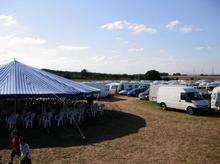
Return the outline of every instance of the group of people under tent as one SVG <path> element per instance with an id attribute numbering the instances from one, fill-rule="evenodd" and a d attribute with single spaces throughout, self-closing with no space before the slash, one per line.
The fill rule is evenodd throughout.
<path id="1" fill-rule="evenodd" d="M 65 126 L 66 125 L 74 125 L 82 122 L 91 117 L 98 117 L 104 115 L 104 104 L 97 103 L 93 103 L 93 99 L 82 100 L 70 99 L 63 99 L 62 101 L 57 99 L 41 98 L 36 99 L 19 99 L 15 100 L 7 99 L 0 101 L 0 128 L 6 128 L 9 130 L 27 128 L 31 128 L 40 127 L 48 129 L 48 128 Z"/>

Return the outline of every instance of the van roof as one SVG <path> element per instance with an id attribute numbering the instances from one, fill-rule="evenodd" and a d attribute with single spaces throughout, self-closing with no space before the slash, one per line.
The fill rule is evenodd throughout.
<path id="1" fill-rule="evenodd" d="M 179 85 L 164 85 L 159 87 L 173 88 L 175 88 L 181 90 L 187 91 L 191 91 L 196 89 L 190 86 L 186 86 L 182 85 L 183 86 Z"/>
<path id="2" fill-rule="evenodd" d="M 215 88 L 212 90 L 215 91 L 220 92 L 220 86 Z"/>

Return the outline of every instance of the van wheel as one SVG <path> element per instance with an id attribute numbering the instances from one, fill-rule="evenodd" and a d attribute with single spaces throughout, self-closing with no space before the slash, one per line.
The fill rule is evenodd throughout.
<path id="1" fill-rule="evenodd" d="M 193 108 L 191 107 L 187 107 L 187 114 L 191 115 L 195 114 L 195 112 Z"/>
<path id="2" fill-rule="evenodd" d="M 161 110 L 166 110 L 167 108 L 166 104 L 164 103 L 160 103 L 160 106 Z"/>

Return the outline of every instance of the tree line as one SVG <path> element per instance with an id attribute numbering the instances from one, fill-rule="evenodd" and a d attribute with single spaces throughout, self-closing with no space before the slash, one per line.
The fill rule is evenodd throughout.
<path id="1" fill-rule="evenodd" d="M 148 71 L 144 74 L 135 74 L 131 75 L 127 74 L 114 74 L 100 73 L 90 72 L 85 69 L 84 69 L 80 72 L 62 71 L 46 69 L 42 69 L 44 70 L 63 77 L 70 79 L 74 79 L 91 80 L 161 80 L 162 77 L 165 77 L 169 75 L 169 74 L 164 72 L 162 73 L 159 72 L 155 70 L 152 70 Z"/>

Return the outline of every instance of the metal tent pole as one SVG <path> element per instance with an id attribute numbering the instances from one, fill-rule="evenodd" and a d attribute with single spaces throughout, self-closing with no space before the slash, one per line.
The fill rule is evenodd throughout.
<path id="1" fill-rule="evenodd" d="M 77 128 L 78 132 L 79 132 L 82 139 L 86 139 L 86 138 L 79 126 L 75 120 L 74 118 L 74 123 Z M 55 96 L 56 97 L 62 102 L 64 106 L 66 105 L 64 100 L 63 100 L 58 96 L 54 94 Z"/>

